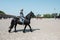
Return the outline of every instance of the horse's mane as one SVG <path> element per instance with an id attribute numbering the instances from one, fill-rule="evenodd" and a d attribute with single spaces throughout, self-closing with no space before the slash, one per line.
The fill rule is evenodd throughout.
<path id="1" fill-rule="evenodd" d="M 24 17 L 28 19 L 29 17 L 30 19 L 30 13 L 29 13 Z"/>

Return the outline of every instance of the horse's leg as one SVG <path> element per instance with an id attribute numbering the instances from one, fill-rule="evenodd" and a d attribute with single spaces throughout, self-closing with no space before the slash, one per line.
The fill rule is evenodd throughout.
<path id="1" fill-rule="evenodd" d="M 31 33 L 32 31 L 32 29 L 30 25 L 28 25 L 30 29 Z"/>
<path id="2" fill-rule="evenodd" d="M 11 30 L 14 26 L 14 24 L 11 24 L 9 28 L 8 32 L 11 32 Z"/>
<path id="3" fill-rule="evenodd" d="M 26 24 L 23 31 L 24 34 L 25 32 L 25 30 L 27 26 Z"/>
<path id="4" fill-rule="evenodd" d="M 17 23 L 16 23 L 14 28 L 15 28 L 14 32 L 18 32 L 16 30 Z"/>

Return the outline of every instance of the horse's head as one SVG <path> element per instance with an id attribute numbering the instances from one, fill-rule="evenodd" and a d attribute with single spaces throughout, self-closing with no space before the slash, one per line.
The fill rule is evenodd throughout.
<path id="1" fill-rule="evenodd" d="M 30 17 L 35 17 L 34 13 L 31 11 L 26 17 L 26 19 L 30 20 L 32 18 Z"/>
<path id="2" fill-rule="evenodd" d="M 31 17 L 35 17 L 34 13 L 31 11 L 30 14 Z"/>

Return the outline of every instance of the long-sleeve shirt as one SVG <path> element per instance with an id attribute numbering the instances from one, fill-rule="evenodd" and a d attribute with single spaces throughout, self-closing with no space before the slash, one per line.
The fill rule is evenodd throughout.
<path id="1" fill-rule="evenodd" d="M 23 12 L 20 12 L 20 17 L 24 17 Z"/>
<path id="2" fill-rule="evenodd" d="M 20 20 L 23 24 L 24 22 L 24 17 L 23 12 L 20 12 Z"/>

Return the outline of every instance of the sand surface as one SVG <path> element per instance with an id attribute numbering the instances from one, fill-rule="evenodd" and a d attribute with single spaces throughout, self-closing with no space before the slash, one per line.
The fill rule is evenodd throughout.
<path id="1" fill-rule="evenodd" d="M 15 33 L 14 31 L 13 33 L 14 29 L 15 28 L 13 28 L 11 33 L 8 32 L 10 24 L 12 19 L 1 19 L 0 22 L 0 40 L 60 40 L 60 19 L 56 19 L 56 20 L 52 18 L 50 19 L 37 19 L 33 18 L 35 19 L 31 19 L 31 24 L 30 24 L 33 30 L 33 32 L 31 32 L 29 31 L 29 27 L 27 25 L 26 32 L 27 33 L 23 33 L 24 25 L 17 25 L 17 31 L 19 31 Z"/>

